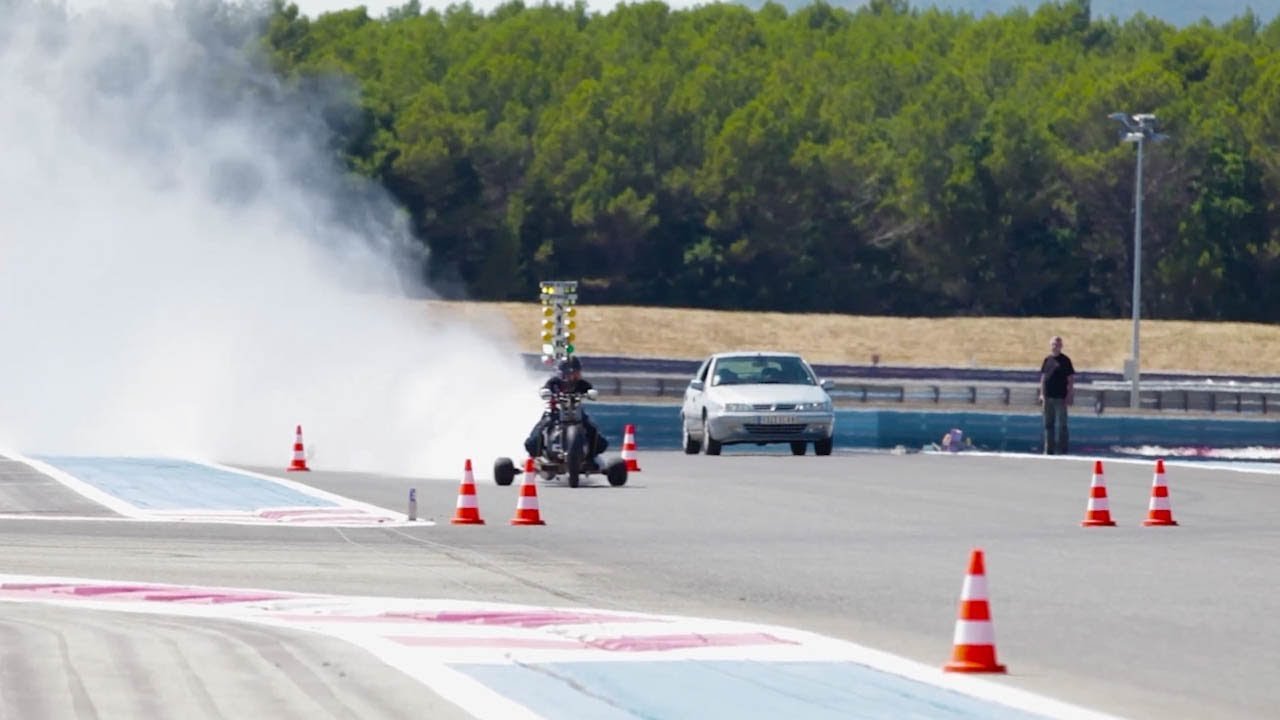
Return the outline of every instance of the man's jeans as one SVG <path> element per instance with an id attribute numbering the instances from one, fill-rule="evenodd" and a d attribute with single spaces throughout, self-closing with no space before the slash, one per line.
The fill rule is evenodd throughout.
<path id="1" fill-rule="evenodd" d="M 1066 398 L 1044 397 L 1043 413 L 1045 430 L 1044 435 L 1044 454 L 1067 454 L 1069 445 L 1068 412 Z"/>

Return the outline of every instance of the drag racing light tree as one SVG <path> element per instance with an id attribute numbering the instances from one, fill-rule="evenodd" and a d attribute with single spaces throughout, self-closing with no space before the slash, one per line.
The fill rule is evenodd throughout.
<path id="1" fill-rule="evenodd" d="M 577 285 L 577 281 L 543 281 L 540 286 L 542 313 L 541 326 L 542 358 L 543 364 L 550 365 L 575 353 Z"/>
<path id="2" fill-rule="evenodd" d="M 1132 300 L 1132 356 L 1126 363 L 1125 374 L 1132 382 L 1130 408 L 1140 409 L 1140 349 L 1139 336 L 1141 285 L 1141 257 L 1143 157 L 1144 144 L 1149 140 L 1159 142 L 1165 140 L 1169 136 L 1156 132 L 1156 115 L 1147 113 L 1132 115 L 1116 112 L 1107 117 L 1123 124 L 1122 142 L 1137 144 L 1134 198 L 1134 234 Z"/>

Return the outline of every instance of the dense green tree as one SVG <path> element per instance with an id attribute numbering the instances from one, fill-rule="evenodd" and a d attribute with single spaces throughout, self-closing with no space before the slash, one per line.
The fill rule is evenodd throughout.
<path id="1" fill-rule="evenodd" d="M 309 18 L 277 0 L 262 35 L 274 67 L 293 92 L 318 96 L 337 152 L 353 171 L 379 180 L 404 208 L 431 257 L 425 273 L 440 288 L 481 298 L 528 298 L 540 277 L 579 277 L 593 302 L 894 314 L 1128 315 L 1133 263 L 1134 153 L 1109 113 L 1157 112 L 1171 139 L 1146 146 L 1144 169 L 1144 317 L 1269 320 L 1280 310 L 1280 23 L 1266 25 L 1250 12 L 1218 27 L 1206 21 L 1180 29 L 1139 13 L 1122 22 L 1094 16 L 1089 0 L 1059 0 L 982 17 L 877 0 L 850 11 L 819 0 L 803 6 L 712 4 L 679 11 L 655 0 L 620 4 L 607 13 L 588 13 L 585 4 L 535 5 L 514 0 L 483 14 L 464 2 L 439 12 L 412 0 L 377 20 L 361 8 Z"/>

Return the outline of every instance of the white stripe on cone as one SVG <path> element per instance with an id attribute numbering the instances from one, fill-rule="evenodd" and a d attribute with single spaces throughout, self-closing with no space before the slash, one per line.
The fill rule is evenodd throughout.
<path id="1" fill-rule="evenodd" d="M 517 500 L 517 513 L 521 510 L 539 510 L 536 492 L 526 496 L 523 486 Z M 535 473 L 531 472 L 526 472 L 522 481 L 524 486 L 530 486 L 535 485 Z"/>
<path id="2" fill-rule="evenodd" d="M 459 493 L 456 507 L 465 509 L 478 508 L 477 498 L 475 493 L 474 476 L 472 472 L 468 470 L 464 475 L 463 486 L 462 492 Z"/>
<path id="3" fill-rule="evenodd" d="M 995 640 L 993 623 L 989 620 L 982 621 L 964 620 L 957 620 L 955 628 L 953 642 L 957 645 L 995 645 Z"/>
<path id="4" fill-rule="evenodd" d="M 989 600 L 988 587 L 985 575 L 981 576 L 967 575 L 962 588 L 961 600 Z"/>

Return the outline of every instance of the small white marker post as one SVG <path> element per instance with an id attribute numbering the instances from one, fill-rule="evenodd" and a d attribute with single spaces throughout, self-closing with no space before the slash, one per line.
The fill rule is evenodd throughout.
<path id="1" fill-rule="evenodd" d="M 417 517 L 417 510 L 416 489 L 411 487 L 409 491 L 408 510 L 408 521 L 416 521 Z"/>

